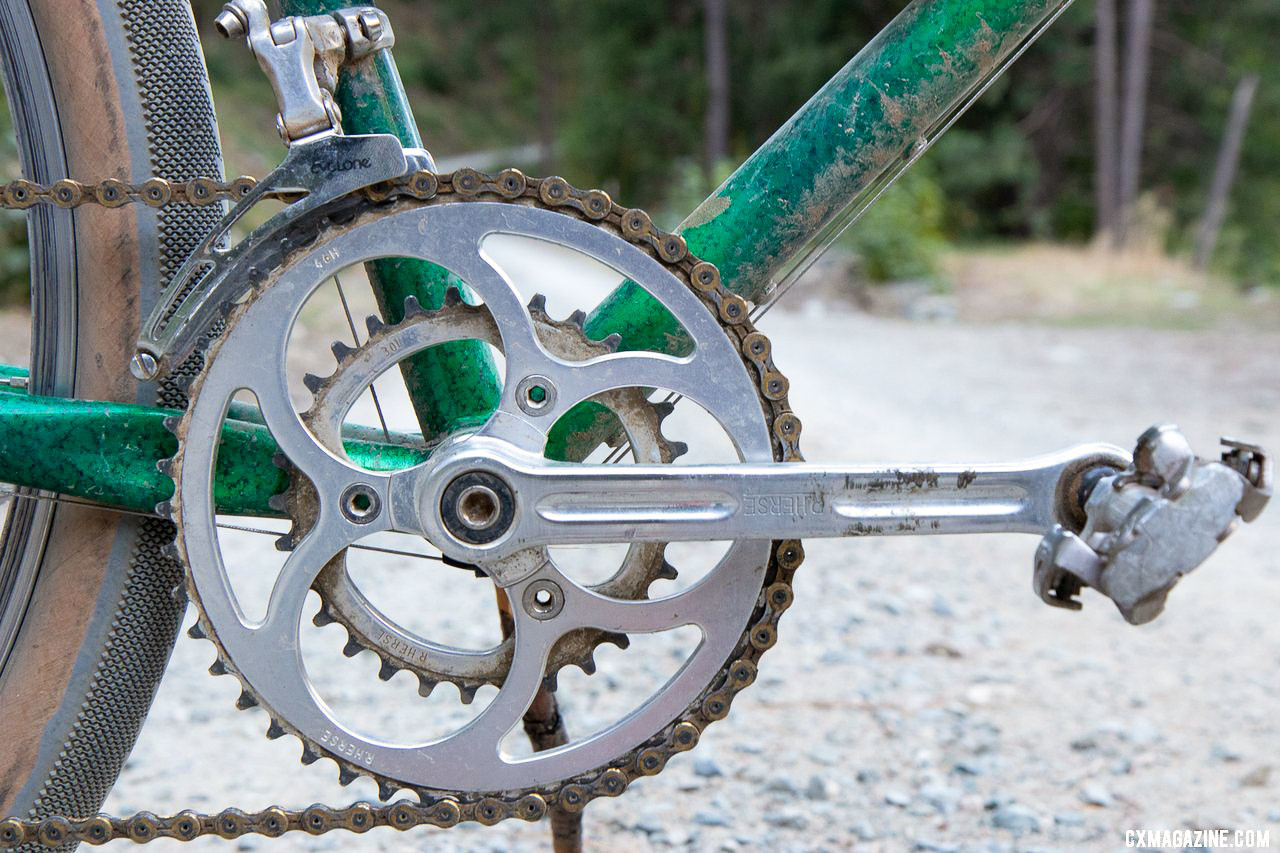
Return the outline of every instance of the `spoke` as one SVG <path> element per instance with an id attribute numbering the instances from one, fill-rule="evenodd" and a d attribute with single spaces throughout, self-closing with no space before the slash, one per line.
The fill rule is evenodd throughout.
<path id="1" fill-rule="evenodd" d="M 7 499 L 24 498 L 85 507 L 113 512 L 143 518 L 160 518 L 153 513 L 123 508 L 83 499 L 54 494 L 43 494 L 19 495 L 10 485 L 6 484 L 0 488 L 0 499 Z M 279 536 L 278 532 L 272 534 Z"/>
<path id="2" fill-rule="evenodd" d="M 631 450 L 632 445 L 629 439 L 624 437 L 622 443 L 604 459 L 602 464 L 616 464 L 622 461 L 626 453 Z M 678 394 L 670 391 L 660 403 L 670 403 L 673 407 L 683 399 L 683 395 Z"/>
<path id="3" fill-rule="evenodd" d="M 338 275 L 334 274 L 333 278 L 353 339 L 354 344 L 358 348 L 360 344 L 357 328 L 342 284 Z M 380 424 L 387 442 L 391 444 L 391 437 L 376 389 L 371 381 L 369 390 Z"/>
<path id="4" fill-rule="evenodd" d="M 346 547 L 353 549 L 442 562 L 446 562 L 444 555 L 436 555 L 358 543 L 354 543 Z M 275 531 L 267 529 L 221 522 L 216 522 L 219 528 L 270 536 L 278 538 L 284 531 Z"/>
<path id="5" fill-rule="evenodd" d="M 602 464 L 616 464 L 622 461 L 625 455 L 631 448 L 631 444 L 629 439 L 624 438 L 617 448 L 612 449 L 608 456 L 604 459 Z"/>

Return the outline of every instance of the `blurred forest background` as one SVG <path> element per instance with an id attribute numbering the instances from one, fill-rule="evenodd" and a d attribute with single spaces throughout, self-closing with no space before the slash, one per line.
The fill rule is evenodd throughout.
<path id="1" fill-rule="evenodd" d="M 856 287 L 907 280 L 937 293 L 989 278 L 1020 278 L 1047 293 L 1074 290 L 1077 303 L 1139 288 L 1188 305 L 1253 293 L 1257 302 L 1280 284 L 1280 68 L 1274 58 L 1280 27 L 1280 0 L 1080 0 L 841 241 L 842 273 Z M 673 226 L 905 5 L 904 0 L 659 0 L 646 4 L 603 0 L 381 0 L 397 31 L 395 54 L 427 145 L 444 168 L 518 166 L 533 174 L 559 173 L 578 185 L 603 187 L 627 204 L 648 207 L 665 226 Z M 216 37 L 210 24 L 222 0 L 194 0 L 212 74 L 230 173 L 264 174 L 280 157 L 270 88 L 246 49 Z M 1151 305 L 1149 296 L 1130 300 L 1135 311 Z"/>

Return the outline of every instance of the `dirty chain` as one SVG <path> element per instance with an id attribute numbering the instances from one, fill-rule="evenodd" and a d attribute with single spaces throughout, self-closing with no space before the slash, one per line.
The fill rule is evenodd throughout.
<path id="1" fill-rule="evenodd" d="M 152 207 L 159 207 L 174 203 L 186 203 L 202 206 L 222 201 L 240 202 L 257 184 L 256 178 L 242 176 L 231 181 L 201 178 L 178 182 L 157 178 L 134 184 L 115 179 L 109 179 L 90 184 L 70 179 L 61 180 L 47 186 L 21 179 L 8 182 L 0 193 L 0 208 L 25 210 L 39 204 L 47 204 L 70 209 L 91 203 L 112 209 L 131 203 L 142 203 Z"/>
<path id="2" fill-rule="evenodd" d="M 186 810 L 164 818 L 145 811 L 126 818 L 101 815 L 80 819 L 61 816 L 33 819 L 10 817 L 0 822 L 0 849 L 24 845 L 67 846 L 79 843 L 100 844 L 121 838 L 143 843 L 160 837 L 184 841 L 211 834 L 229 839 L 252 833 L 275 837 L 295 829 L 317 835 L 339 828 L 360 833 L 380 825 L 405 830 L 424 825 L 447 827 L 471 820 L 488 826 L 512 817 L 536 822 L 553 806 L 574 813 L 598 796 L 618 797 L 634 779 L 659 773 L 672 755 L 694 748 L 706 726 L 727 716 L 736 694 L 755 682 L 759 658 L 777 642 L 779 617 L 793 604 L 793 576 L 805 556 L 799 540 L 777 541 L 754 612 L 727 665 L 684 712 L 653 737 L 600 770 L 567 780 L 540 793 L 461 800 L 452 796 L 381 804 L 359 802 L 340 809 L 317 804 L 300 810 L 272 807 L 252 813 L 229 807 L 213 815 Z M 761 401 L 773 435 L 775 461 L 801 461 L 798 441 L 802 425 L 787 402 L 789 383 L 772 362 L 770 341 L 750 324 L 747 302 L 724 289 L 717 268 L 692 256 L 681 236 L 659 230 L 644 211 L 619 207 L 602 190 L 578 190 L 559 177 L 535 179 L 509 168 L 495 176 L 465 169 L 441 175 L 423 171 L 360 191 L 366 200 L 377 203 L 400 198 L 430 199 L 438 196 L 532 203 L 605 225 L 650 253 L 691 286 L 718 319 L 758 379 Z M 8 183 L 0 194 L 0 207 L 23 209 L 42 203 L 68 208 L 93 203 L 112 208 L 135 201 L 157 207 L 172 203 L 207 204 L 222 200 L 240 201 L 257 182 L 250 177 L 227 182 L 201 178 L 179 183 L 155 179 L 132 185 L 112 179 L 93 185 L 61 180 L 47 188 L 22 179 Z M 307 764 L 321 756 L 304 743 L 303 759 Z M 268 736 L 285 734 L 274 721 Z M 210 671 L 226 670 L 221 657 Z"/>

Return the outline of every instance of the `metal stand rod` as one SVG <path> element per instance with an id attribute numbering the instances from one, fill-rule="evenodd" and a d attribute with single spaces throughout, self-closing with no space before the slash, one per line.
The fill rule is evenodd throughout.
<path id="1" fill-rule="evenodd" d="M 567 730 L 554 693 L 543 686 L 537 692 L 523 719 L 523 727 L 535 751 L 542 751 L 568 744 Z M 583 847 L 582 826 L 582 811 L 570 812 L 558 807 L 548 809 L 554 853 L 582 853 Z M 503 638 L 509 638 L 514 630 L 510 601 L 503 588 L 495 588 Z"/>

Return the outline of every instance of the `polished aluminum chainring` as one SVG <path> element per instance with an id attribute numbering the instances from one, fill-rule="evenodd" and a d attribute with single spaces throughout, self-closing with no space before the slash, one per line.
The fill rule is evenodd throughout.
<path id="1" fill-rule="evenodd" d="M 785 382 L 772 363 L 767 338 L 751 329 L 743 301 L 724 291 L 714 268 L 691 257 L 679 238 L 656 231 L 643 213 L 614 206 L 602 192 L 581 193 L 558 179 L 531 180 L 511 170 L 492 180 L 472 172 L 443 176 L 430 199 L 360 200 L 338 223 L 320 213 L 302 242 L 249 299 L 234 309 L 192 389 L 193 403 L 175 428 L 180 448 L 167 467 L 177 483 L 170 514 L 179 527 L 178 548 L 189 569 L 189 591 L 200 608 L 199 630 L 219 648 L 218 670 L 236 675 L 244 687 L 240 705 L 262 704 L 273 718 L 269 734 L 293 733 L 304 742 L 304 760 L 323 754 L 335 759 L 344 782 L 363 774 L 377 779 L 385 796 L 402 787 L 418 791 L 428 809 L 448 800 L 450 814 L 438 822 L 534 815 L 549 804 L 575 809 L 594 796 L 619 794 L 631 778 L 660 771 L 670 753 L 693 747 L 703 727 L 726 714 L 733 695 L 754 680 L 756 658 L 776 640 L 776 620 L 791 602 L 790 576 L 803 557 L 799 543 L 737 542 L 706 577 L 680 594 L 650 601 L 614 599 L 581 586 L 559 573 L 542 548 L 510 557 L 543 567 L 506 589 L 519 602 L 529 585 L 552 578 L 564 589 L 563 616 L 543 621 L 516 607 L 511 666 L 496 697 L 476 719 L 455 734 L 427 743 L 377 741 L 346 728 L 314 692 L 302 664 L 298 636 L 305 595 L 325 565 L 357 538 L 392 527 L 392 511 L 359 526 L 338 512 L 338 497 L 356 481 L 389 499 L 401 474 L 359 470 L 316 439 L 290 404 L 283 354 L 297 311 L 336 268 L 380 257 L 413 257 L 442 264 L 464 278 L 482 300 L 505 354 L 507 372 L 502 404 L 481 432 L 539 453 L 552 423 L 574 403 L 619 389 L 660 385 L 696 401 L 725 427 L 743 459 L 753 461 L 798 459 L 799 422 L 786 406 Z M 646 288 L 676 316 L 695 345 L 692 354 L 681 359 L 643 352 L 605 355 L 575 364 L 548 352 L 522 299 L 479 250 L 484 237 L 497 231 L 548 240 L 595 258 Z M 309 481 L 318 499 L 313 525 L 298 540 L 275 582 L 266 616 L 260 624 L 245 620 L 233 596 L 218 545 L 212 501 L 214 451 L 229 401 L 242 388 L 255 393 L 269 429 L 292 465 Z M 690 624 L 700 627 L 704 640 L 672 679 L 633 713 L 588 740 L 512 762 L 500 753 L 498 743 L 517 722 L 545 677 L 545 661 L 564 634 L 587 629 L 621 633 L 661 630 Z M 562 397 L 534 418 L 514 400 L 519 381 L 529 375 L 550 376 Z M 464 328 L 456 339 L 478 337 Z"/>
<path id="2" fill-rule="evenodd" d="M 379 676 L 386 680 L 401 670 L 413 673 L 419 681 L 419 694 L 427 697 L 440 682 L 455 684 L 464 703 L 469 703 L 482 685 L 501 685 L 509 669 L 515 643 L 509 638 L 489 650 L 463 649 L 417 635 L 380 611 L 351 579 L 344 552 L 333 557 L 312 585 L 321 598 L 321 608 L 312 621 L 321 626 L 337 622 L 349 634 L 344 654 L 372 651 L 380 662 Z M 342 453 L 341 428 L 349 410 L 375 379 L 411 353 L 462 334 L 500 348 L 502 340 L 487 310 L 464 303 L 457 289 L 450 289 L 440 310 L 426 311 L 410 296 L 400 323 L 388 327 L 375 317 L 368 317 L 369 340 L 353 349 L 338 341 L 332 347 L 337 363 L 333 374 L 324 378 L 308 375 L 306 382 L 313 394 L 313 404 L 301 417 L 322 445 L 338 455 Z M 640 388 L 614 388 L 592 399 L 617 417 L 620 428 L 615 441 L 626 441 L 637 463 L 668 464 L 685 450 L 683 443 L 669 441 L 661 431 L 662 420 L 673 410 L 671 402 L 652 403 Z M 560 322 L 547 315 L 544 296 L 538 294 L 529 302 L 528 310 L 539 340 L 550 354 L 570 362 L 585 361 L 615 352 L 617 335 L 603 341 L 588 340 L 582 328 L 581 311 Z M 659 543 L 633 543 L 613 576 L 589 588 L 602 596 L 630 600 L 645 598 L 655 580 L 676 578 L 676 570 L 664 557 L 665 546 Z M 603 642 L 626 648 L 630 642 L 624 633 L 584 629 L 564 635 L 550 652 L 544 682 L 553 690 L 559 670 L 572 664 L 588 674 L 595 672 L 594 650 Z M 288 543 L 315 524 L 315 503 L 305 478 L 294 477 L 289 492 L 276 499 L 294 522 Z"/>

